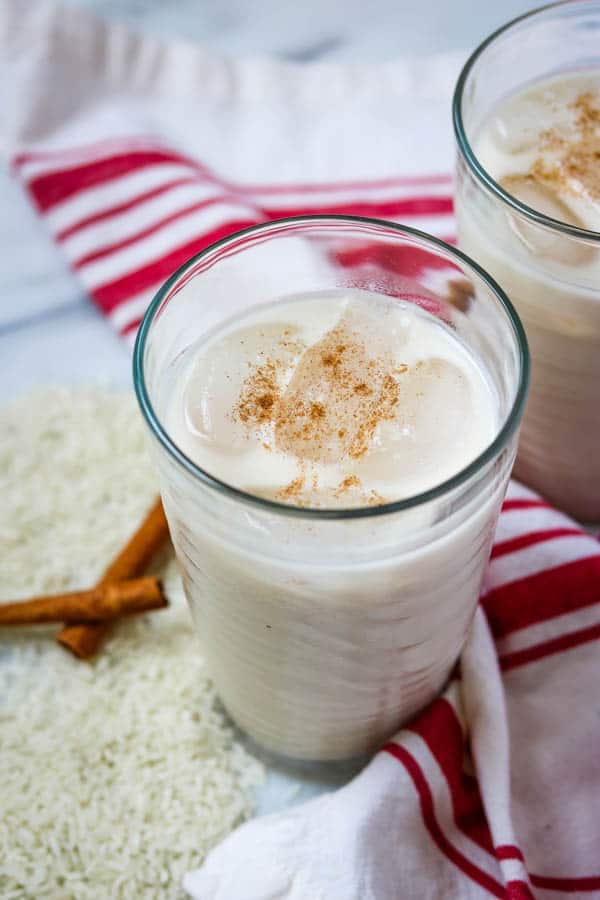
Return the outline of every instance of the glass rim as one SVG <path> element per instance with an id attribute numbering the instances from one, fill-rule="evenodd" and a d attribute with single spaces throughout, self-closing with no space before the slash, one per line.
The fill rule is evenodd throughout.
<path id="1" fill-rule="evenodd" d="M 417 507 L 443 496 L 466 482 L 497 455 L 509 441 L 518 427 L 523 413 L 528 389 L 530 369 L 530 357 L 525 331 L 513 305 L 498 284 L 475 262 L 459 250 L 443 241 L 417 229 L 380 219 L 349 215 L 317 214 L 303 216 L 283 217 L 239 230 L 208 245 L 184 263 L 165 281 L 152 300 L 138 329 L 133 354 L 133 379 L 136 396 L 144 418 L 152 434 L 176 463 L 206 486 L 231 499 L 279 514 L 313 520 L 359 519 L 392 514 Z M 144 374 L 144 359 L 146 343 L 155 317 L 165 298 L 191 267 L 213 252 L 247 236 L 293 223 L 310 225 L 331 224 L 350 224 L 378 226 L 405 236 L 413 237 L 443 251 L 471 268 L 491 290 L 497 299 L 512 328 L 518 350 L 519 362 L 519 381 L 510 410 L 492 440 L 476 458 L 450 478 L 427 490 L 409 497 L 376 506 L 341 508 L 315 508 L 295 506 L 261 497 L 237 488 L 209 473 L 187 456 L 172 439 L 153 408 L 146 385 Z"/>
<path id="2" fill-rule="evenodd" d="M 543 214 L 517 199 L 501 187 L 481 164 L 467 137 L 463 121 L 462 108 L 464 93 L 469 77 L 474 66 L 483 53 L 505 33 L 524 21 L 540 16 L 554 9 L 581 5 L 582 0 L 560 0 L 539 7 L 512 19 L 494 31 L 478 45 L 468 58 L 461 71 L 454 90 L 452 105 L 453 126 L 458 147 L 470 170 L 482 185 L 505 204 L 528 219 L 545 227 L 579 239 L 583 239 L 589 242 L 600 243 L 600 232 L 571 225 Z"/>

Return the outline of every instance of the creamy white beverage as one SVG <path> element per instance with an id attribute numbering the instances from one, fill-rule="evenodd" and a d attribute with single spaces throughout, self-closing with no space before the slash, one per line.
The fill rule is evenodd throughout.
<path id="1" fill-rule="evenodd" d="M 526 330 L 532 357 L 532 386 L 521 434 L 516 474 L 560 506 L 583 520 L 600 520 L 600 243 L 560 231 L 560 225 L 545 227 L 497 200 L 493 207 L 489 197 L 459 175 L 457 206 L 460 245 L 495 277 L 516 306 Z M 473 150 L 483 169 L 515 199 L 556 222 L 600 235 L 600 68 L 538 82 L 502 100 L 485 118 L 473 140 Z"/>
<path id="2" fill-rule="evenodd" d="M 228 497 L 217 507 L 195 499 L 183 481 L 163 482 L 163 496 L 195 622 L 220 696 L 234 720 L 262 745 L 286 756 L 313 759 L 343 758 L 370 751 L 434 697 L 442 687 L 462 647 L 478 599 L 483 572 L 512 459 L 512 447 L 484 472 L 485 484 L 459 500 L 457 491 L 395 514 L 323 521 L 240 505 Z M 170 392 L 164 418 L 169 435 L 186 457 L 214 478 L 247 493 L 303 510 L 350 509 L 364 511 L 420 494 L 443 483 L 474 461 L 490 445 L 500 426 L 500 400 L 483 364 L 446 323 L 409 303 L 358 291 L 327 291 L 256 306 L 203 337 L 186 351 Z"/>
<path id="3" fill-rule="evenodd" d="M 236 724 L 264 747 L 286 757 L 309 760 L 341 759 L 372 752 L 440 693 L 462 651 L 481 591 L 495 526 L 514 458 L 528 380 L 528 350 L 521 326 L 505 296 L 483 271 L 445 244 L 394 224 L 355 217 L 311 216 L 266 223 L 231 235 L 189 260 L 158 292 L 141 325 L 134 352 L 134 380 L 140 406 L 150 430 L 163 501 L 189 604 L 207 665 L 221 701 Z"/>
<path id="4" fill-rule="evenodd" d="M 442 322 L 415 306 L 358 291 L 312 294 L 253 309 L 242 319 L 238 318 L 205 339 L 189 356 L 188 370 L 180 377 L 171 404 L 170 430 L 179 447 L 208 473 L 246 492 L 285 503 L 317 508 L 379 505 L 414 496 L 450 478 L 479 455 L 491 439 L 497 424 L 497 406 L 484 373 L 472 355 Z"/>

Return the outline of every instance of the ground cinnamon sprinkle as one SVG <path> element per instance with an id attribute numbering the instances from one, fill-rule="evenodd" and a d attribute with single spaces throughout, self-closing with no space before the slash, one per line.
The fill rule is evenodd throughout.
<path id="1" fill-rule="evenodd" d="M 343 320 L 301 354 L 290 378 L 289 363 L 274 356 L 252 367 L 243 384 L 233 415 L 249 427 L 269 425 L 274 433 L 268 440 L 267 446 L 291 454 L 301 462 L 303 472 L 274 494 L 278 499 L 301 505 L 319 505 L 317 477 L 312 475 L 312 487 L 306 484 L 305 463 L 327 464 L 359 459 L 367 453 L 379 423 L 394 418 L 400 398 L 400 385 L 397 376 L 409 371 L 407 365 L 398 365 L 383 345 L 379 353 L 375 355 L 354 323 Z M 329 496 L 336 497 L 351 491 L 361 491 L 361 502 L 366 505 L 387 502 L 374 492 L 366 493 L 357 475 L 347 475 Z"/>
<path id="2" fill-rule="evenodd" d="M 388 500 L 381 495 L 375 490 L 371 490 L 368 496 L 367 501 L 367 505 L 375 506 L 378 505 L 384 505 L 389 502 Z"/>
<path id="3" fill-rule="evenodd" d="M 336 487 L 319 493 L 318 476 L 313 472 L 310 477 L 310 483 L 307 484 L 307 475 L 303 472 L 284 487 L 274 493 L 274 498 L 281 501 L 293 503 L 297 506 L 310 506 L 314 508 L 333 505 L 331 501 L 338 500 L 353 492 L 355 498 L 353 505 L 369 506 L 382 505 L 389 502 L 375 490 L 366 491 L 359 477 L 353 474 L 346 476 Z"/>
<path id="4" fill-rule="evenodd" d="M 357 459 L 363 456 L 367 452 L 372 436 L 379 421 L 378 417 L 373 416 L 371 419 L 360 424 L 354 439 L 348 451 L 348 455 L 353 459 Z"/>
<path id="5" fill-rule="evenodd" d="M 598 97 L 596 93 L 589 91 L 578 96 L 572 105 L 578 114 L 577 123 L 577 127 L 583 132 L 594 131 L 600 126 L 600 106 L 598 106 Z"/>
<path id="6" fill-rule="evenodd" d="M 337 489 L 337 493 L 344 493 L 354 487 L 361 488 L 362 484 L 359 478 L 355 475 L 350 475 L 343 479 L 343 480 L 339 485 Z"/>
<path id="7" fill-rule="evenodd" d="M 393 375 L 393 361 L 384 357 L 374 358 L 368 350 L 362 337 L 345 323 L 340 323 L 303 355 L 286 390 L 279 399 L 274 410 L 275 435 L 279 448 L 302 458 L 323 463 L 337 462 L 345 457 L 358 458 L 366 453 L 376 428 L 381 421 L 393 418 L 399 398 L 399 386 Z"/>
<path id="8" fill-rule="evenodd" d="M 238 418 L 245 424 L 264 424 L 272 419 L 275 405 L 279 398 L 280 392 L 277 377 L 277 367 L 274 361 L 268 360 L 253 370 L 244 383 L 236 411 Z"/>
<path id="9" fill-rule="evenodd" d="M 334 493 L 338 499 L 353 489 L 360 490 L 361 505 L 371 506 L 376 505 L 382 505 L 389 502 L 375 490 L 370 490 L 367 494 L 363 489 L 362 481 L 355 475 L 349 475 L 341 481 Z"/>
<path id="10" fill-rule="evenodd" d="M 278 491 L 278 496 L 282 499 L 287 500 L 297 498 L 303 491 L 305 483 L 305 476 L 302 474 L 293 480 L 285 487 Z"/>
<path id="11" fill-rule="evenodd" d="M 395 412 L 395 407 L 398 403 L 400 388 L 398 383 L 389 372 L 385 372 L 382 378 L 379 372 L 381 384 L 374 401 L 364 404 L 360 410 L 362 420 L 359 423 L 354 439 L 348 449 L 348 454 L 351 458 L 356 459 L 364 455 L 368 450 L 375 431 L 380 422 L 393 419 Z M 372 371 L 375 364 L 370 363 L 369 367 Z"/>
<path id="12" fill-rule="evenodd" d="M 579 193 L 583 189 L 589 197 L 595 200 L 600 200 L 600 109 L 598 93 L 589 91 L 580 94 L 570 106 L 576 112 L 574 137 L 567 137 L 558 130 L 550 129 L 542 133 L 542 152 L 551 156 L 550 161 L 544 154 L 536 160 L 531 169 L 531 175 L 542 182 L 558 185 L 561 189 Z"/>
<path id="13" fill-rule="evenodd" d="M 348 348 L 345 344 L 338 344 L 333 351 L 326 351 L 322 353 L 321 359 L 324 366 L 332 368 L 336 376 L 342 363 L 342 359 L 344 354 Z"/>

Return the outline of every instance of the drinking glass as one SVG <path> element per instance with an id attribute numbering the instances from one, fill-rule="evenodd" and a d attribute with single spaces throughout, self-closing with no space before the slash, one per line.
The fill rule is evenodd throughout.
<path id="1" fill-rule="evenodd" d="M 455 205 L 458 224 L 459 245 L 495 277 L 515 305 L 525 327 L 532 355 L 531 389 L 521 434 L 515 474 L 556 504 L 581 520 L 600 520 L 600 264 L 600 234 L 555 220 L 525 205 L 503 189 L 483 167 L 474 148 L 479 133 L 500 100 L 544 79 L 596 68 L 600 85 L 600 0 L 580 0 L 548 6 L 513 21 L 484 41 L 468 60 L 458 80 L 454 98 L 454 125 L 458 149 Z"/>
<path id="2" fill-rule="evenodd" d="M 440 692 L 463 646 L 478 599 L 497 518 L 512 465 L 528 381 L 528 351 L 522 327 L 507 297 L 479 266 L 453 248 L 425 234 L 384 222 L 351 217 L 315 216 L 276 221 L 239 232 L 205 249 L 178 270 L 157 294 L 139 330 L 134 356 L 134 377 L 138 399 L 149 429 L 165 508 L 191 611 L 208 665 L 221 700 L 236 723 L 263 746 L 286 757 L 316 760 L 350 758 L 374 749 Z M 174 441 L 167 424 L 175 386 L 184 375 L 199 341 L 222 322 L 259 304 L 306 292 L 358 288 L 384 295 L 396 303 L 420 306 L 468 347 L 488 378 L 496 410 L 497 431 L 484 451 L 453 477 L 420 494 L 379 506 L 345 509 L 299 508 L 250 495 L 201 469 Z"/>

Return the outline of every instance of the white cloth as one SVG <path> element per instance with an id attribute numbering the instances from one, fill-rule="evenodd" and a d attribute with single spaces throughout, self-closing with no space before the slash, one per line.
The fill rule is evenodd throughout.
<path id="1" fill-rule="evenodd" d="M 202 870 L 186 875 L 184 887 L 195 900 L 268 900 L 283 897 L 293 900 L 367 900 L 402 897 L 482 897 L 488 894 L 475 883 L 467 884 L 460 870 L 440 855 L 425 824 L 422 812 L 415 800 L 415 786 L 410 775 L 390 752 L 380 752 L 366 769 L 347 786 L 280 815 L 267 816 L 242 826 L 211 853 Z M 508 774 L 508 742 L 505 719 L 498 715 L 504 700 L 497 660 L 483 611 L 479 609 L 463 659 L 463 684 L 453 683 L 444 695 L 445 702 L 461 716 L 470 713 L 470 734 L 480 733 L 483 746 L 493 740 L 497 779 L 491 779 L 492 803 L 498 808 L 509 808 Z M 420 737 L 407 731 L 399 733 L 393 744 L 414 754 L 432 780 L 433 791 L 440 774 Z M 451 799 L 440 794 L 439 811 L 443 826 L 450 826 Z M 501 824 L 500 844 L 515 844 L 509 816 Z M 521 863 L 514 872 L 523 878 Z M 485 866 L 497 877 L 494 866 Z"/>
<path id="2" fill-rule="evenodd" d="M 370 67 L 322 63 L 312 66 L 267 60 L 226 60 L 185 42 L 165 44 L 97 20 L 82 9 L 39 2 L 4 1 L 0 6 L 0 80 L 9 87 L 0 106 L 0 149 L 13 166 L 70 263 L 115 329 L 130 338 L 156 289 L 179 264 L 210 241 L 242 226 L 296 212 L 353 212 L 402 221 L 445 238 L 455 231 L 451 203 L 453 144 L 450 123 L 450 99 L 460 60 L 454 55 L 423 61 L 402 61 Z"/>
<path id="3" fill-rule="evenodd" d="M 457 674 L 441 697 L 392 739 L 356 778 L 344 788 L 288 811 L 245 823 L 212 852 L 202 868 L 185 876 L 184 887 L 195 900 L 404 900 L 499 898 L 600 898 L 600 706 L 597 683 L 600 624 L 600 548 L 597 542 L 526 489 L 512 484 L 501 515 L 482 605 L 477 611 Z"/>
<path id="4" fill-rule="evenodd" d="M 195 900 L 374 900 L 503 897 L 507 898 L 600 898 L 600 705 L 597 688 L 597 642 L 600 635 L 600 548 L 597 542 L 526 489 L 513 483 L 501 514 L 482 606 L 478 609 L 457 673 L 442 696 L 397 735 L 350 784 L 340 790 L 283 813 L 252 821 L 241 827 L 212 852 L 202 868 L 185 876 L 184 887 Z"/>

